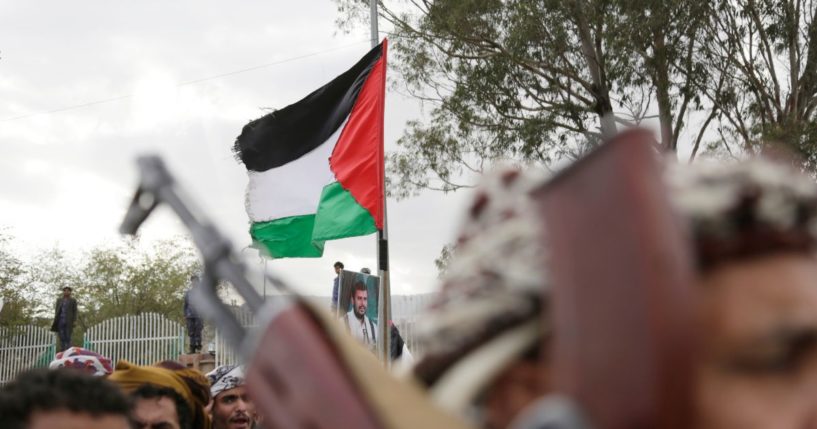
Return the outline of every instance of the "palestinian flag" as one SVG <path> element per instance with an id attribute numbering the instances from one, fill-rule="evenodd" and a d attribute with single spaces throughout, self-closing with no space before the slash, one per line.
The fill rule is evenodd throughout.
<path id="1" fill-rule="evenodd" d="M 246 209 L 251 221 L 250 233 L 255 245 L 267 249 L 271 257 L 321 257 L 325 240 L 372 234 L 383 227 L 384 195 L 384 172 L 383 129 L 387 41 L 383 40 L 350 69 L 300 101 L 248 123 L 234 144 L 234 151 L 248 170 L 249 182 L 246 194 Z"/>

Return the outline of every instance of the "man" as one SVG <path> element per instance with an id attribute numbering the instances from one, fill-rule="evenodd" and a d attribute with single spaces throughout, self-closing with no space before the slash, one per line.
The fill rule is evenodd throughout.
<path id="1" fill-rule="evenodd" d="M 344 264 L 338 260 L 333 266 L 336 276 L 333 281 L 333 285 L 331 302 L 330 306 L 333 314 L 336 314 L 338 310 L 339 300 L 339 276 L 341 272 L 344 268 Z"/>
<path id="2" fill-rule="evenodd" d="M 210 372 L 207 376 L 211 384 L 211 394 L 213 401 L 211 412 L 212 429 L 249 429 L 255 427 L 257 416 L 254 404 L 248 397 L 246 389 L 243 368 L 239 366 L 225 365 Z"/>
<path id="3" fill-rule="evenodd" d="M 813 180 L 786 166 L 760 159 L 733 165 L 701 165 L 670 170 L 671 199 L 691 228 L 700 278 L 697 284 L 701 292 L 700 319 L 697 331 L 702 333 L 700 362 L 696 379 L 697 428 L 803 428 L 817 426 L 817 288 L 814 281 L 817 276 L 817 186 Z"/>
<path id="4" fill-rule="evenodd" d="M 108 379 L 114 382 L 128 395 L 132 395 L 148 384 L 160 389 L 169 388 L 184 401 L 185 406 L 175 408 L 177 416 L 180 422 L 187 421 L 192 428 L 209 427 L 209 419 L 205 411 L 210 399 L 208 381 L 202 374 L 195 370 L 186 368 L 174 370 L 156 366 L 138 366 L 121 359 L 116 365 L 114 373 Z M 169 417 L 166 412 L 168 403 L 151 399 L 152 402 L 144 403 L 143 422 L 147 421 L 147 413 L 159 419 L 160 410 L 163 418 Z"/>
<path id="5" fill-rule="evenodd" d="M 133 429 L 191 429 L 191 411 L 184 399 L 170 387 L 161 387 L 151 384 L 144 384 L 131 393 L 131 420 Z"/>
<path id="6" fill-rule="evenodd" d="M 353 309 L 347 313 L 342 318 L 348 332 L 359 341 L 372 351 L 376 351 L 376 327 L 372 320 L 367 317 L 366 313 L 368 306 L 368 291 L 366 286 L 363 282 L 359 281 L 354 284 L 352 297 Z"/>
<path id="7" fill-rule="evenodd" d="M 129 429 L 127 400 L 117 387 L 100 377 L 93 377 L 77 371 L 36 369 L 18 375 L 15 380 L 0 388 L 0 428 L 7 429 Z"/>
<path id="8" fill-rule="evenodd" d="M 72 288 L 67 286 L 62 289 L 63 293 L 62 297 L 58 298 L 55 305 L 55 316 L 50 331 L 58 333 L 59 342 L 57 351 L 64 351 L 71 346 L 71 336 L 76 318 L 77 314 L 77 302 L 72 296 Z"/>
<path id="9" fill-rule="evenodd" d="M 203 321 L 198 315 L 190 304 L 189 299 L 189 295 L 193 287 L 198 283 L 199 278 L 196 274 L 190 276 L 190 285 L 184 295 L 183 308 L 189 340 L 189 353 L 192 354 L 196 353 L 202 349 L 201 340 L 203 325 Z"/>

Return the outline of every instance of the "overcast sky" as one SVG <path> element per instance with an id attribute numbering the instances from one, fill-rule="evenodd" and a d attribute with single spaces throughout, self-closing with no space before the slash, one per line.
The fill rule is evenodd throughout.
<path id="1" fill-rule="evenodd" d="M 75 253 L 117 238 L 117 229 L 137 182 L 134 158 L 143 153 L 159 153 L 182 184 L 240 250 L 249 244 L 243 198 L 247 171 L 234 158 L 229 148 L 245 123 L 264 114 L 263 107 L 279 108 L 291 104 L 346 70 L 370 49 L 368 27 L 347 35 L 335 30 L 336 6 L 328 0 L 234 2 L 145 0 L 137 2 L 0 1 L 0 228 L 5 227 L 24 250 L 57 246 Z M 437 284 L 434 260 L 443 245 L 454 237 L 467 193 L 445 195 L 431 192 L 403 202 L 388 201 L 388 208 L 393 294 L 428 292 Z M 342 260 L 350 270 L 376 266 L 375 237 L 371 236 L 328 242 L 323 259 L 285 259 L 272 261 L 267 265 L 309 295 L 330 293 L 333 261 Z M 390 91 L 386 105 L 386 147 L 393 150 L 406 120 L 421 115 L 417 103 Z M 142 226 L 145 241 L 184 234 L 182 226 L 164 209 Z M 258 255 L 249 249 L 243 254 Z"/>

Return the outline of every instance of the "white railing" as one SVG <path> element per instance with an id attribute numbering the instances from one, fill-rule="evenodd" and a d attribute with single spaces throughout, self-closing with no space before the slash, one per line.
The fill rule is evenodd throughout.
<path id="1" fill-rule="evenodd" d="M 118 317 L 106 320 L 90 328 L 85 334 L 83 346 L 111 359 L 114 363 L 119 360 L 124 359 L 139 365 L 149 365 L 164 360 L 176 360 L 184 351 L 185 331 L 182 325 L 155 313 L 144 313 L 139 315 L 131 315 Z"/>
<path id="2" fill-rule="evenodd" d="M 19 372 L 31 368 L 48 366 L 55 354 L 55 335 L 51 332 L 38 326 L 24 325 L 26 326 L 6 327 L 0 328 L 0 385 L 12 380 Z"/>

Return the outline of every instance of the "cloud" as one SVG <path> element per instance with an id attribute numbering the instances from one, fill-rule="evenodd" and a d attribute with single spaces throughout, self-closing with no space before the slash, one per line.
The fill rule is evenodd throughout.
<path id="1" fill-rule="evenodd" d="M 133 158 L 144 153 L 158 153 L 194 199 L 240 250 L 248 244 L 247 221 L 242 199 L 247 175 L 229 149 L 244 123 L 265 113 L 264 107 L 280 108 L 294 102 L 342 72 L 368 50 L 367 33 L 337 34 L 334 24 L 335 4 L 323 1 L 230 3 L 205 1 L 111 3 L 99 0 L 78 4 L 67 2 L 5 2 L 0 5 L 0 38 L 3 57 L 0 61 L 0 120 L 35 113 L 27 118 L 0 122 L 0 140 L 4 152 L 0 160 L 0 226 L 9 225 L 18 240 L 32 247 L 47 247 L 59 242 L 63 248 L 74 252 L 117 237 L 115 231 L 138 180 Z M 430 291 L 436 286 L 436 273 L 433 261 L 444 244 L 453 238 L 465 194 L 447 195 L 432 193 L 403 202 L 389 201 L 389 225 L 393 294 Z M 327 295 L 331 290 L 332 262 L 342 260 L 355 269 L 365 266 L 376 269 L 376 244 L 373 236 L 328 242 L 324 258 L 268 261 L 266 268 L 282 275 L 307 294 Z M 393 148 L 406 120 L 419 115 L 419 105 L 396 94 L 388 94 L 386 128 L 387 148 Z M 142 233 L 145 241 L 185 233 L 179 222 L 165 209 L 147 222 Z M 262 267 L 261 259 L 249 258 L 249 263 Z M 246 69 L 254 70 L 236 74 L 228 73 Z"/>

